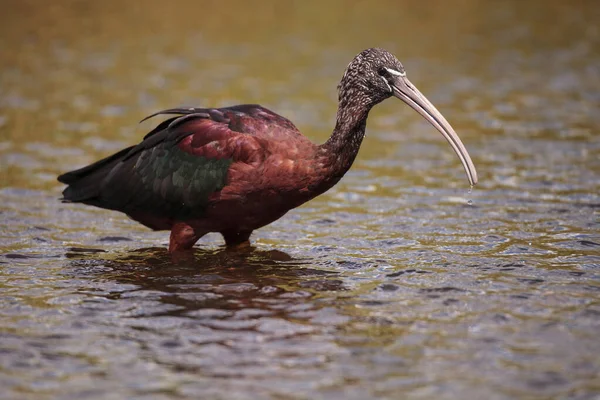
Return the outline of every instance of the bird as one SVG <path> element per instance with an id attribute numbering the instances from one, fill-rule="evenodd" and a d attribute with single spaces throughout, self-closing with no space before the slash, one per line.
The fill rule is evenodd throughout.
<path id="1" fill-rule="evenodd" d="M 369 48 L 356 55 L 348 65 L 338 86 L 338 106 L 333 133 L 323 144 L 316 144 L 301 134 L 291 121 L 258 104 L 245 104 L 219 108 L 175 108 L 159 111 L 142 120 L 165 115 L 170 116 L 145 135 L 141 142 L 82 168 L 58 176 L 58 181 L 67 185 L 63 192 L 62 202 L 84 204 L 121 212 L 152 230 L 170 230 L 168 252 L 173 253 L 190 250 L 200 238 L 210 232 L 218 232 L 223 236 L 226 247 L 248 246 L 252 232 L 277 220 L 288 212 L 332 188 L 352 166 L 365 135 L 367 118 L 372 107 L 390 97 L 397 97 L 420 114 L 445 137 L 461 161 L 471 187 L 478 182 L 477 172 L 469 154 L 453 128 L 429 100 L 408 80 L 404 66 L 392 53 L 380 48 Z"/>

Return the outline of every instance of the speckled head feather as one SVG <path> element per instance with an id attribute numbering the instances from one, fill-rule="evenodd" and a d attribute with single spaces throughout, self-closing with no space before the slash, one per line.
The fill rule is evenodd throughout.
<path id="1" fill-rule="evenodd" d="M 388 98 L 392 95 L 392 91 L 386 79 L 390 73 L 390 70 L 405 74 L 404 68 L 400 61 L 392 54 L 385 50 L 380 48 L 369 48 L 360 53 L 350 62 L 345 71 L 338 88 L 338 98 L 341 103 L 345 103 L 349 99 L 360 99 L 364 106 L 371 107 L 380 102 Z"/>
<path id="2" fill-rule="evenodd" d="M 338 95 L 339 103 L 334 132 L 330 138 L 324 145 L 332 154 L 336 154 L 337 159 L 342 175 L 351 166 L 364 137 L 368 113 L 372 107 L 393 95 L 392 82 L 399 76 L 405 76 L 405 69 L 395 56 L 382 48 L 369 48 L 356 55 L 347 67 L 338 87 Z"/>

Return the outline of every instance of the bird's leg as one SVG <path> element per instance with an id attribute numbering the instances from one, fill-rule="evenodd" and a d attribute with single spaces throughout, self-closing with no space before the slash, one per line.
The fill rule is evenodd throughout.
<path id="1" fill-rule="evenodd" d="M 221 233 L 224 238 L 227 247 L 244 247 L 250 245 L 249 239 L 252 231 L 223 231 Z"/>
<path id="2" fill-rule="evenodd" d="M 191 249 L 193 246 L 203 235 L 195 231 L 194 228 L 187 224 L 182 222 L 176 222 L 172 227 L 170 235 L 169 250 L 170 253 Z"/>

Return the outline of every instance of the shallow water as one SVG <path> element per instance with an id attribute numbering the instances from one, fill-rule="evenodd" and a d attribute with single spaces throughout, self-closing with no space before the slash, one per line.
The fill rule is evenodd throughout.
<path id="1" fill-rule="evenodd" d="M 450 8 L 442 2 L 308 3 L 215 3 L 180 2 L 177 7 L 148 2 L 60 2 L 39 8 L 36 2 L 8 2 L 0 26 L 0 289 L 0 383 L 4 398 L 202 399 L 479 399 L 597 399 L 600 394 L 600 85 L 600 11 L 594 2 L 482 2 L 463 0 Z M 167 232 L 152 232 L 114 212 L 61 203 L 57 174 L 83 165 L 137 141 L 154 125 L 135 121 L 159 109 L 182 105 L 219 105 L 258 102 L 292 119 L 306 135 L 322 143 L 330 131 L 335 110 L 335 88 L 345 66 L 358 51 L 370 46 L 384 46 L 403 60 L 412 82 L 440 109 L 461 135 L 478 169 L 481 183 L 470 193 L 461 165 L 442 137 L 399 101 L 390 100 L 373 110 L 364 144 L 353 168 L 337 187 L 253 235 L 254 249 L 226 252 L 218 235 L 205 236 L 192 256 L 173 259 L 166 252 Z"/>

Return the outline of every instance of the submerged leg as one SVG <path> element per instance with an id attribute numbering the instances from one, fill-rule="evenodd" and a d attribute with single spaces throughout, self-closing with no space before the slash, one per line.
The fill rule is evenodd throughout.
<path id="1" fill-rule="evenodd" d="M 221 233 L 224 238 L 227 247 L 249 246 L 250 244 L 249 239 L 252 231 L 225 231 Z"/>
<path id="2" fill-rule="evenodd" d="M 171 253 L 179 251 L 187 250 L 191 249 L 196 242 L 205 234 L 203 233 L 199 233 L 194 230 L 191 226 L 187 224 L 182 222 L 178 222 L 173 225 L 171 230 L 169 246 L 169 252 Z"/>

